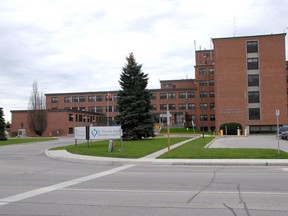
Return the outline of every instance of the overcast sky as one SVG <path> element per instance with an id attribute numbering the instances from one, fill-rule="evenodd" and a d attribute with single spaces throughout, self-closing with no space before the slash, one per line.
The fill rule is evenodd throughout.
<path id="1" fill-rule="evenodd" d="M 0 105 L 4 110 L 6 120 L 11 120 L 10 110 L 23 110 L 27 109 L 33 81 L 37 81 L 39 91 L 46 93 L 78 92 L 119 90 L 119 78 L 129 53 L 133 52 L 137 62 L 143 65 L 142 70 L 149 75 L 148 89 L 160 88 L 159 80 L 194 78 L 195 52 L 195 41 L 197 49 L 211 49 L 210 38 L 256 35 L 287 32 L 288 22 L 288 0 L 208 0 L 204 1 L 192 0 L 67 0 L 0 0 Z"/>

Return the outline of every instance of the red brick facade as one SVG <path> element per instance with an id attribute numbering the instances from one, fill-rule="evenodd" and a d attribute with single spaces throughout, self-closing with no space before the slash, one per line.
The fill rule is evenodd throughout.
<path id="1" fill-rule="evenodd" d="M 255 133 L 276 131 L 276 122 L 275 111 L 280 109 L 280 124 L 287 124 L 287 79 L 288 72 L 285 60 L 285 34 L 278 34 L 274 35 L 267 35 L 213 39 L 214 50 L 199 50 L 195 52 L 195 79 L 169 80 L 160 81 L 161 89 L 150 89 L 151 97 L 151 109 L 156 123 L 165 125 L 168 119 L 161 114 L 166 114 L 168 105 L 171 116 L 172 126 L 191 127 L 193 121 L 197 129 L 203 129 L 207 131 L 218 131 L 221 125 L 225 123 L 235 122 L 240 123 L 247 132 Z M 117 91 L 101 91 L 99 92 L 83 92 L 46 94 L 46 105 L 49 115 L 49 121 L 46 135 L 56 131 L 63 131 L 63 134 L 69 134 L 74 126 L 82 126 L 91 124 L 91 122 L 67 121 L 69 115 L 83 112 L 98 115 L 103 114 L 109 117 L 109 121 L 96 123 L 112 125 L 118 113 L 117 102 Z M 18 130 L 21 122 L 25 122 L 26 117 L 23 113 L 14 111 L 12 115 L 12 130 Z"/>
<path id="2" fill-rule="evenodd" d="M 262 132 L 275 131 L 276 120 L 275 111 L 280 109 L 280 124 L 287 124 L 287 86 L 285 64 L 285 34 L 278 34 L 276 35 L 254 36 L 247 37 L 227 38 L 213 39 L 215 59 L 215 100 L 216 128 L 219 128 L 221 124 L 229 122 L 238 122 L 250 132 Z"/>
<path id="3" fill-rule="evenodd" d="M 60 136 L 72 134 L 74 133 L 73 128 L 81 126 L 87 126 L 91 124 L 95 125 L 99 125 L 101 120 L 100 121 L 101 116 L 97 113 L 81 112 L 77 111 L 57 110 L 47 110 L 47 128 L 42 136 Z M 30 130 L 27 120 L 28 115 L 26 110 L 23 111 L 12 111 L 12 120 L 11 131 L 17 131 L 20 129 L 26 129 L 26 136 L 35 136 L 34 132 Z"/>

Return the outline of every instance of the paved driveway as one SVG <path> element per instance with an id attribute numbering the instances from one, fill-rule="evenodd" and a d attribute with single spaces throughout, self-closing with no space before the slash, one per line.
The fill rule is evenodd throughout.
<path id="1" fill-rule="evenodd" d="M 255 148 L 274 149 L 278 149 L 278 138 L 274 135 L 251 135 L 246 137 L 244 136 L 229 136 L 217 137 L 217 138 L 213 143 L 206 147 L 211 148 Z M 288 140 L 283 140 L 279 139 L 280 149 L 282 150 L 288 152 Z"/>

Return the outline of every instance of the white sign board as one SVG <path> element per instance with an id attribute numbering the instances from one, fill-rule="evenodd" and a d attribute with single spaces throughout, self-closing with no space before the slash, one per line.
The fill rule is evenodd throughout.
<path id="1" fill-rule="evenodd" d="M 97 140 L 114 139 L 120 139 L 122 135 L 122 131 L 120 126 L 106 126 L 101 127 L 90 127 L 90 133 L 89 131 L 90 139 L 93 140 Z"/>
<path id="2" fill-rule="evenodd" d="M 74 130 L 74 139 L 85 140 L 86 140 L 86 127 L 75 127 Z"/>
<path id="3" fill-rule="evenodd" d="M 276 110 L 276 116 L 280 116 L 280 110 Z"/>
<path id="4" fill-rule="evenodd" d="M 167 114 L 160 114 L 160 117 L 167 117 Z M 171 117 L 171 114 L 168 114 L 168 117 Z"/>

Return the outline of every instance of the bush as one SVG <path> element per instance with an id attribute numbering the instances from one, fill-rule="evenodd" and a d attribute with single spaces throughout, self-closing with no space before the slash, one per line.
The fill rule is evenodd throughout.
<path id="1" fill-rule="evenodd" d="M 0 137 L 0 141 L 6 141 L 8 139 L 5 137 Z"/>
<path id="2" fill-rule="evenodd" d="M 237 129 L 240 129 L 242 132 L 242 125 L 238 123 L 234 122 L 230 123 L 227 123 L 223 124 L 220 126 L 220 130 L 224 130 L 223 131 L 225 135 L 226 128 L 227 126 L 227 135 L 237 135 Z"/>

